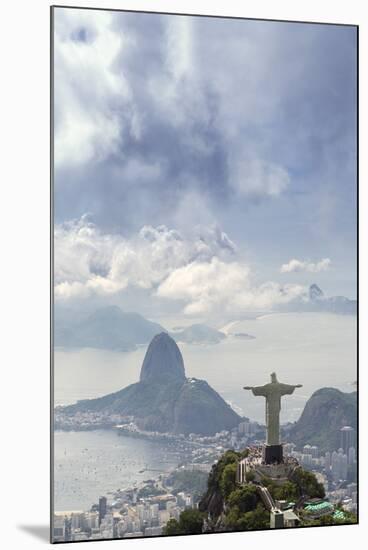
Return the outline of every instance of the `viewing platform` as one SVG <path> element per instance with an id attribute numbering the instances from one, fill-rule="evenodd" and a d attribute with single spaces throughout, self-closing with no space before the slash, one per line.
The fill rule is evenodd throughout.
<path id="1" fill-rule="evenodd" d="M 289 480 L 294 470 L 300 466 L 298 461 L 292 457 L 287 457 L 283 458 L 282 462 L 276 462 L 272 464 L 265 463 L 264 458 L 264 454 L 262 445 L 257 447 L 250 447 L 248 450 L 248 456 L 240 461 L 238 464 L 236 478 L 237 483 L 242 484 L 252 481 L 254 483 L 261 483 L 264 478 L 270 479 L 277 484 L 282 484 Z"/>

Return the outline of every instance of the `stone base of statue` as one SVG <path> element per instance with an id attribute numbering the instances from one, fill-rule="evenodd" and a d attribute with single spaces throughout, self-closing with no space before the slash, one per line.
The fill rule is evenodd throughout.
<path id="1" fill-rule="evenodd" d="M 283 462 L 283 449 L 282 445 L 278 444 L 280 445 L 264 445 L 263 448 L 263 462 L 266 464 L 279 464 Z"/>

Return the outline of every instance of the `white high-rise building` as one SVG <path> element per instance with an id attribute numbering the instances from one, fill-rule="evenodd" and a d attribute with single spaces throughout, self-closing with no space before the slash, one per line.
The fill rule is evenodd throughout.
<path id="1" fill-rule="evenodd" d="M 346 480 L 347 479 L 348 467 L 348 458 L 346 454 L 341 454 L 340 457 L 340 468 L 341 478 L 342 480 Z"/>
<path id="2" fill-rule="evenodd" d="M 94 529 L 98 528 L 99 524 L 99 514 L 96 512 L 89 512 L 89 513 L 85 515 L 84 522 L 84 527 L 90 529 Z"/>
<path id="3" fill-rule="evenodd" d="M 318 458 L 319 456 L 319 450 L 317 446 L 311 446 L 311 447 L 310 451 L 313 458 Z"/>
<path id="4" fill-rule="evenodd" d="M 340 448 L 338 453 L 335 451 L 332 453 L 331 464 L 332 477 L 335 482 L 342 480 L 347 480 L 348 459 L 347 455 L 344 453 L 342 448 Z"/>
<path id="5" fill-rule="evenodd" d="M 158 519 L 159 513 L 159 506 L 156 502 L 155 504 L 151 504 L 150 507 L 151 519 Z"/>
<path id="6" fill-rule="evenodd" d="M 293 443 L 285 443 L 283 446 L 283 450 L 285 455 L 291 455 L 295 448 L 295 444 Z"/>
<path id="7" fill-rule="evenodd" d="M 328 450 L 325 454 L 325 469 L 328 471 L 331 467 L 331 454 Z"/>
<path id="8" fill-rule="evenodd" d="M 331 469 L 332 477 L 334 481 L 338 481 L 340 478 L 339 458 L 338 452 L 334 451 L 333 452 L 331 456 Z"/>
<path id="9" fill-rule="evenodd" d="M 355 463 L 356 459 L 356 452 L 354 447 L 350 447 L 348 451 L 348 463 L 349 465 L 353 465 Z"/>
<path id="10" fill-rule="evenodd" d="M 348 451 L 350 447 L 354 446 L 355 430 L 350 426 L 345 426 L 341 428 L 340 433 L 341 446 L 345 454 L 348 454 Z"/>
<path id="11" fill-rule="evenodd" d="M 307 444 L 305 445 L 304 445 L 302 453 L 306 455 L 307 454 L 311 455 L 312 453 L 312 449 L 311 445 Z"/>
<path id="12" fill-rule="evenodd" d="M 55 515 L 54 517 L 53 530 L 53 537 L 55 541 L 65 541 L 65 519 L 63 516 L 59 516 Z"/>
<path id="13" fill-rule="evenodd" d="M 171 512 L 176 506 L 176 503 L 173 501 L 169 501 L 166 503 L 166 507 L 167 511 Z"/>
<path id="14" fill-rule="evenodd" d="M 250 425 L 249 421 L 242 421 L 244 422 L 240 422 L 238 426 L 238 432 L 240 435 L 244 435 L 249 434 L 250 430 Z"/>
<path id="15" fill-rule="evenodd" d="M 302 456 L 302 465 L 305 466 L 312 466 L 313 462 L 312 455 L 309 453 L 303 453 Z"/>

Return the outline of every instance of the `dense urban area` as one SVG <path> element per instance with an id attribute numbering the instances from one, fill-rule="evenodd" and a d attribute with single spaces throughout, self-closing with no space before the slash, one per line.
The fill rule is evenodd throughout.
<path id="1" fill-rule="evenodd" d="M 161 473 L 152 477 L 147 469 L 147 479 L 128 488 L 101 495 L 98 502 L 92 503 L 89 510 L 55 511 L 53 533 L 55 542 L 100 539 L 156 536 L 175 533 L 166 526 L 186 521 L 191 522 L 191 532 L 206 532 L 203 527 L 196 531 L 195 517 L 191 518 L 207 488 L 208 477 L 214 464 L 230 449 L 241 452 L 246 449 L 256 455 L 264 440 L 264 427 L 245 418 L 235 429 L 220 432 L 213 436 L 201 436 L 192 434 L 188 436 L 139 430 L 131 419 L 124 417 L 105 417 L 97 413 L 81 413 L 70 418 L 64 415 L 61 410 L 56 410 L 55 427 L 72 430 L 93 429 L 110 427 L 125 435 L 170 441 L 176 445 L 182 460 L 178 467 L 167 473 Z M 351 522 L 357 512 L 357 465 L 355 443 L 355 430 L 349 426 L 343 426 L 339 431 L 340 448 L 322 453 L 317 446 L 306 443 L 301 449 L 291 442 L 283 443 L 285 461 L 290 461 L 313 473 L 324 489 L 324 498 L 308 500 L 298 505 L 303 517 L 301 522 L 295 503 L 283 501 L 278 505 L 288 511 L 296 521 L 290 525 L 313 524 L 320 520 L 327 523 Z"/>

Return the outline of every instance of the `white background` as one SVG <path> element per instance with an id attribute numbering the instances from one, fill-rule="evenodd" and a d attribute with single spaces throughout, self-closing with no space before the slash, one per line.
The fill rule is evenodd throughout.
<path id="1" fill-rule="evenodd" d="M 49 0 L 2 2 L 0 16 L 0 135 L 1 143 L 0 172 L 0 262 L 0 321 L 1 325 L 0 356 L 1 371 L 0 494 L 0 545 L 4 548 L 43 548 L 48 542 L 49 498 L 49 7 Z M 148 10 L 247 16 L 252 17 L 360 24 L 360 265 L 361 354 L 360 359 L 360 525 L 272 532 L 246 533 L 163 539 L 137 540 L 93 543 L 96 548 L 112 548 L 120 545 L 133 550 L 167 548 L 220 548 L 231 544 L 233 549 L 254 545 L 262 549 L 269 545 L 296 545 L 300 550 L 312 547 L 345 548 L 351 546 L 360 548 L 368 534 L 367 411 L 367 296 L 368 288 L 366 244 L 367 234 L 367 56 L 368 18 L 364 16 L 364 1 L 317 0 L 259 0 L 255 2 L 207 0 L 109 0 L 65 2 L 61 4 Z"/>

